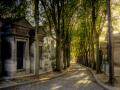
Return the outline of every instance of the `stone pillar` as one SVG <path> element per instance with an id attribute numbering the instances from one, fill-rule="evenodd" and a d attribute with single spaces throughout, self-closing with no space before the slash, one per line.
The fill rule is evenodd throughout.
<path id="1" fill-rule="evenodd" d="M 31 73 L 35 73 L 35 65 L 36 55 L 35 57 L 36 53 L 35 46 L 35 41 L 32 41 L 30 44 L 30 71 Z"/>
<path id="2" fill-rule="evenodd" d="M 43 57 L 43 42 L 41 40 L 39 43 L 39 53 L 38 51 L 39 55 L 39 61 L 40 65 L 39 63 L 39 68 L 42 69 Z"/>
<path id="3" fill-rule="evenodd" d="M 25 64 L 26 72 L 29 73 L 30 73 L 30 64 L 29 51 L 29 40 L 26 41 L 25 54 Z M 33 63 L 33 62 L 32 61 L 32 63 Z"/>
<path id="4" fill-rule="evenodd" d="M 2 49 L 3 53 L 3 59 L 4 61 L 3 60 L 4 64 L 4 72 L 5 76 L 11 76 L 9 77 L 14 76 L 15 72 L 16 72 L 15 59 L 15 46 L 14 37 L 10 36 L 8 36 L 6 37 L 5 38 L 3 42 L 4 42 L 3 45 L 5 46 L 2 47 L 3 51 Z"/>
<path id="5" fill-rule="evenodd" d="M 38 50 L 39 52 L 38 48 L 39 50 L 38 44 L 38 40 L 36 40 L 35 43 L 35 74 L 36 76 L 39 75 L 39 64 L 40 66 L 39 58 L 39 54 Z"/>
<path id="6" fill-rule="evenodd" d="M 14 75 L 16 71 L 15 62 L 15 43 L 14 36 L 12 34 L 12 28 L 10 24 L 5 24 L 2 26 L 2 30 L 4 34 L 2 36 L 2 45 L 1 52 L 2 50 L 1 54 L 2 53 L 1 57 L 2 55 L 2 64 L 3 66 L 2 67 L 3 75 L 6 76 L 10 77 Z"/>

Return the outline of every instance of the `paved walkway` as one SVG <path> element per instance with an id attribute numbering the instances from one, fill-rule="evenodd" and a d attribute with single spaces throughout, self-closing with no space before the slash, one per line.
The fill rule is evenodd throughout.
<path id="1" fill-rule="evenodd" d="M 104 73 L 96 74 L 96 71 L 91 69 L 91 68 L 86 67 L 92 74 L 94 77 L 94 78 L 97 82 L 98 84 L 99 82 L 99 86 L 100 85 L 108 90 L 120 90 L 120 77 L 118 76 L 114 76 L 115 79 L 114 84 L 115 85 L 111 85 L 108 83 L 109 77 L 108 75 Z"/>
<path id="2" fill-rule="evenodd" d="M 46 80 L 46 78 L 41 78 L 44 80 L 42 81 L 24 85 L 16 86 L 10 88 L 6 88 L 3 90 L 105 90 L 105 89 L 98 85 L 95 81 L 95 80 L 90 72 L 85 68 L 78 65 L 73 65 L 66 74 L 56 78 L 50 80 Z"/>

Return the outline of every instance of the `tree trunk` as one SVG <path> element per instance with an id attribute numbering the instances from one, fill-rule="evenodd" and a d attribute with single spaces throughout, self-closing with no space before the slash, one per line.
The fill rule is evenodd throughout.
<path id="1" fill-rule="evenodd" d="M 99 50 L 99 37 L 96 33 L 96 73 L 101 73 L 101 67 L 100 63 Z"/>
<path id="2" fill-rule="evenodd" d="M 61 38 L 62 40 L 61 35 L 61 25 L 60 21 L 61 17 L 61 13 L 60 10 L 61 12 L 59 4 L 60 2 L 61 1 L 57 0 L 57 16 L 58 16 L 57 20 L 57 24 L 56 37 L 57 38 L 56 43 L 56 71 L 61 71 L 62 69 L 62 64 L 61 66 L 62 62 L 61 60 L 62 60 L 61 54 L 62 56 L 62 50 L 61 52 L 62 48 L 62 45 Z"/>
<path id="3" fill-rule="evenodd" d="M 95 69 L 96 69 L 96 65 L 95 58 L 94 49 L 95 51 L 93 41 L 92 43 L 92 54 L 91 52 L 92 56 L 92 68 Z"/>
<path id="4" fill-rule="evenodd" d="M 34 15 L 35 19 L 35 36 L 36 50 L 36 54 L 35 67 L 35 75 L 38 75 L 39 73 L 39 58 L 38 54 L 39 56 L 38 51 L 38 38 L 37 34 L 39 25 L 39 5 L 38 7 L 39 3 L 39 0 L 34 0 L 35 6 L 35 11 Z"/>
<path id="5" fill-rule="evenodd" d="M 67 67 L 67 57 L 66 53 L 67 55 L 66 46 L 65 44 L 63 48 L 64 50 L 64 54 L 62 55 L 64 55 L 63 59 L 64 65 L 64 69 L 68 68 Z"/>
<path id="6" fill-rule="evenodd" d="M 85 58 L 86 56 L 86 61 L 85 65 L 88 66 L 88 52 L 86 50 Z"/>
<path id="7" fill-rule="evenodd" d="M 108 26 L 108 52 L 109 66 L 109 80 L 110 84 L 113 84 L 114 72 L 113 62 L 112 57 L 112 29 L 111 16 L 111 11 L 110 4 L 110 0 L 107 0 L 107 12 Z"/>
<path id="8" fill-rule="evenodd" d="M 70 44 L 69 42 L 67 49 L 67 67 L 70 67 Z"/>
<path id="9" fill-rule="evenodd" d="M 98 63 L 95 62 L 94 49 L 95 51 L 94 46 L 94 32 L 96 35 L 95 31 L 96 33 L 96 13 L 95 0 L 92 1 L 92 7 L 93 5 L 92 10 L 92 37 L 93 39 L 92 44 L 92 48 L 93 54 L 92 52 L 93 56 L 93 61 L 94 59 L 93 64 L 93 69 L 96 69 L 96 64 Z"/>
<path id="10" fill-rule="evenodd" d="M 56 43 L 56 71 L 61 71 L 62 70 L 61 65 L 61 53 L 62 55 L 61 50 L 62 46 L 59 38 L 58 40 L 57 38 Z"/>

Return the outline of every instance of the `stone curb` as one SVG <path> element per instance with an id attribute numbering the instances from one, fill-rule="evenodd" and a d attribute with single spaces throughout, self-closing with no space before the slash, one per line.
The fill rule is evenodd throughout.
<path id="1" fill-rule="evenodd" d="M 91 68 L 84 66 L 86 68 L 90 71 L 92 75 L 95 79 L 96 81 L 99 85 L 107 90 L 120 90 L 120 88 L 109 86 L 105 84 L 101 81 L 100 81 L 92 70 Z M 82 66 L 83 66 L 83 65 L 82 64 Z"/>
<path id="2" fill-rule="evenodd" d="M 0 87 L 0 90 L 7 88 L 16 86 L 25 85 L 33 83 L 39 82 L 39 80 L 34 80 L 32 81 L 26 81 L 21 83 L 17 83 L 10 85 Z M 67 70 L 65 71 L 64 72 L 54 76 L 46 80 L 46 81 L 49 80 L 59 77 L 66 74 L 67 72 Z"/>

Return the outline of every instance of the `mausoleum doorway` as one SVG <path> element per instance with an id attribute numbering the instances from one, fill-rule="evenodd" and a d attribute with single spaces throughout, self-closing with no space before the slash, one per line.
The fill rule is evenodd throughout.
<path id="1" fill-rule="evenodd" d="M 17 69 L 24 69 L 23 64 L 24 66 L 24 62 L 25 52 L 25 42 L 23 41 L 17 41 Z"/>

